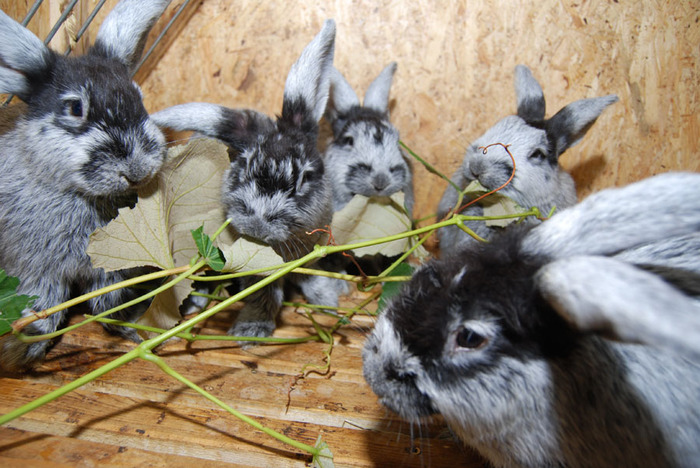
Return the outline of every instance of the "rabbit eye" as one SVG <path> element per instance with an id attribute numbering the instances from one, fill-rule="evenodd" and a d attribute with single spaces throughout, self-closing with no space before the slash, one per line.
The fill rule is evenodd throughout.
<path id="1" fill-rule="evenodd" d="M 393 166 L 390 168 L 390 172 L 393 174 L 403 174 L 404 170 L 405 169 L 401 166 L 400 166 L 396 165 L 398 166 Z"/>
<path id="2" fill-rule="evenodd" d="M 529 156 L 531 159 L 542 160 L 546 159 L 546 156 L 543 151 L 539 150 L 535 150 L 532 154 L 531 152 L 530 156 Z"/>
<path id="3" fill-rule="evenodd" d="M 456 337 L 456 343 L 459 347 L 464 348 L 471 350 L 479 349 L 485 345 L 487 341 L 485 337 L 474 331 L 470 329 L 466 328 L 462 328 L 458 333 Z"/>
<path id="4" fill-rule="evenodd" d="M 64 109 L 67 115 L 80 118 L 84 117 L 83 113 L 84 111 L 82 101 L 79 99 L 69 99 L 64 102 Z"/>
<path id="5" fill-rule="evenodd" d="M 354 143 L 354 140 L 352 136 L 344 136 L 340 141 L 341 145 L 345 146 L 349 146 L 352 147 Z"/>
<path id="6" fill-rule="evenodd" d="M 370 172 L 372 168 L 371 167 L 369 164 L 364 163 L 360 163 L 356 166 L 358 170 Z"/>

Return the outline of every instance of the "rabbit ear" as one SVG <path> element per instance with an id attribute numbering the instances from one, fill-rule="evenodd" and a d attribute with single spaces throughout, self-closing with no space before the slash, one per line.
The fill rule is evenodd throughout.
<path id="1" fill-rule="evenodd" d="M 576 205 L 560 212 L 529 232 L 523 241 L 522 248 L 524 253 L 549 258 L 560 258 L 578 255 L 613 255 L 640 245 L 694 233 L 700 231 L 700 173 L 664 173 L 621 188 L 603 190 L 590 196 Z"/>
<path id="2" fill-rule="evenodd" d="M 203 103 L 188 103 L 174 106 L 152 114 L 151 118 L 157 125 L 180 131 L 195 131 L 210 137 L 219 139 L 239 152 L 243 151 L 256 141 L 259 135 L 264 134 L 274 129 L 274 122 L 264 114 L 251 110 L 236 110 L 213 104 Z"/>
<path id="3" fill-rule="evenodd" d="M 333 65 L 335 30 L 335 22 L 330 19 L 325 21 L 322 29 L 317 35 L 304 49 L 300 57 L 292 66 L 286 80 L 282 113 L 282 120 L 296 127 L 301 127 L 310 124 L 316 125 L 323 116 L 328 99 L 330 84 L 330 77 Z"/>
<path id="4" fill-rule="evenodd" d="M 0 61 L 3 65 L 0 69 L 0 92 L 15 94 L 25 101 L 31 91 L 31 79 L 45 76 L 53 65 L 53 54 L 37 36 L 0 10 Z"/>
<path id="5" fill-rule="evenodd" d="M 545 126 L 549 139 L 554 145 L 556 154 L 559 155 L 569 148 L 577 143 L 588 131 L 605 108 L 619 100 L 616 95 L 609 95 L 603 97 L 584 99 L 571 103 L 563 108 L 551 118 L 546 121 Z"/>
<path id="6" fill-rule="evenodd" d="M 515 87 L 517 107 L 517 115 L 528 123 L 536 123 L 544 121 L 546 104 L 543 92 L 540 85 L 534 77 L 528 67 L 524 65 L 518 65 L 515 69 Z"/>
<path id="7" fill-rule="evenodd" d="M 558 260 L 543 267 L 536 275 L 536 283 L 543 296 L 563 317 L 580 330 L 586 332 L 596 332 L 621 341 L 643 343 L 671 349 L 700 360 L 700 304 L 671 286 L 653 274 L 612 258 L 579 256 Z"/>
<path id="8" fill-rule="evenodd" d="M 370 85 L 365 94 L 363 106 L 373 109 L 381 113 L 388 115 L 389 94 L 392 83 L 393 77 L 397 68 L 396 62 L 392 62 L 384 68 L 384 69 Z"/>
<path id="9" fill-rule="evenodd" d="M 338 114 L 346 113 L 352 108 L 360 105 L 360 101 L 357 95 L 342 74 L 333 66 L 330 76 L 331 86 L 330 93 L 332 104 L 327 110 L 327 114 L 331 120 L 336 118 Z"/>
<path id="10" fill-rule="evenodd" d="M 112 10 L 101 25 L 90 53 L 118 60 L 124 64 L 132 73 L 137 65 L 143 51 L 148 33 L 165 9 L 170 4 L 171 0 L 121 0 Z"/>

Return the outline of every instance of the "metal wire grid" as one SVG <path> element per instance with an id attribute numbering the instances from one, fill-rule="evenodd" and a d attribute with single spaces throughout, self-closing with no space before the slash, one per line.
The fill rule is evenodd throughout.
<path id="1" fill-rule="evenodd" d="M 192 0 L 185 0 L 175 14 L 155 40 L 151 46 L 143 56 L 132 73 L 132 76 L 136 73 L 150 56 L 177 19 Z M 62 13 L 44 40 L 44 44 L 48 45 L 60 28 L 70 15 L 79 0 L 71 0 Z M 97 14 L 105 4 L 107 0 L 100 0 L 85 21 L 74 38 L 77 43 L 85 33 Z M 36 0 L 21 23 L 25 28 L 34 16 L 45 0 Z M 73 48 L 69 47 L 64 53 L 65 57 L 71 54 Z M 11 101 L 14 96 L 10 96 L 2 105 L 6 105 Z"/>

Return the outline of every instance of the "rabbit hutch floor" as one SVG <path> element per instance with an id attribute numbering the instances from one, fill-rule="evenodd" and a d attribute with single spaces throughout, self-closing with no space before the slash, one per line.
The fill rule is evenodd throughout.
<path id="1" fill-rule="evenodd" d="M 337 331 L 331 355 L 331 371 L 326 375 L 311 373 L 299 380 L 303 364 L 322 364 L 328 345 L 318 342 L 289 345 L 268 345 L 242 349 L 236 345 L 214 341 L 188 343 L 183 340 L 168 342 L 155 351 L 174 369 L 236 409 L 268 427 L 312 446 L 320 435 L 333 453 L 335 466 L 369 467 L 402 466 L 431 467 L 479 467 L 484 465 L 477 456 L 457 442 L 439 419 L 413 428 L 413 441 L 410 426 L 383 408 L 362 377 L 361 348 L 374 319 L 368 316 L 355 316 L 352 324 Z M 150 362 L 136 360 L 113 371 L 71 393 L 0 427 L 0 466 L 177 466 L 253 466 L 257 467 L 310 466 L 310 457 L 242 422 L 166 374 Z M 99 325 L 91 324 L 65 335 L 38 369 L 25 375 L 0 374 L 0 414 L 6 413 L 81 376 L 132 349 L 133 344 L 106 334 Z M 282 311 L 275 337 L 298 337 L 314 330 L 309 321 L 292 307 Z M 209 319 L 198 333 L 221 334 L 228 328 L 235 313 L 225 311 Z M 319 316 L 318 320 L 331 326 L 336 320 Z"/>

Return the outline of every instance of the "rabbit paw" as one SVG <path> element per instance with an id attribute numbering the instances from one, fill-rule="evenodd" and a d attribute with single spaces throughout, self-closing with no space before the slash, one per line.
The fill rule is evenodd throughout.
<path id="1" fill-rule="evenodd" d="M 0 368 L 12 372 L 23 372 L 31 369 L 44 360 L 47 353 L 54 343 L 51 339 L 33 343 L 26 343 L 22 341 L 14 335 L 8 335 L 2 342 L 0 348 L 2 351 L 0 361 Z"/>

